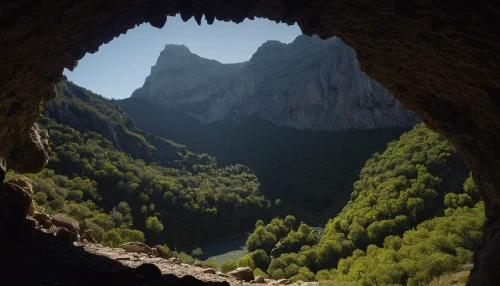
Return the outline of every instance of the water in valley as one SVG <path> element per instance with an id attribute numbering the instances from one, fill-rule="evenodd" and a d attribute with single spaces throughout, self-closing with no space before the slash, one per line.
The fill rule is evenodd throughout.
<path id="1" fill-rule="evenodd" d="M 218 239 L 211 242 L 200 245 L 199 246 L 204 253 L 199 257 L 201 261 L 202 260 L 206 260 L 212 258 L 215 260 L 218 266 L 229 258 L 235 262 L 244 255 L 248 253 L 246 246 L 246 242 L 248 238 L 252 233 L 253 230 L 240 234 L 231 236 Z M 311 227 L 314 229 L 320 234 L 324 231 L 324 227 Z M 194 248 L 190 248 L 186 253 L 190 253 Z"/>

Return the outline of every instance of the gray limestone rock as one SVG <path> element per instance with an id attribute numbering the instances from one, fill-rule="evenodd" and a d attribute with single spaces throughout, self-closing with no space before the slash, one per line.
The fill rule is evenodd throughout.
<path id="1" fill-rule="evenodd" d="M 355 52 L 338 38 L 323 40 L 316 37 L 299 36 L 291 44 L 284 44 L 277 41 L 268 41 L 261 46 L 247 63 L 225 64 L 200 57 L 190 52 L 186 46 L 167 45 L 160 55 L 155 66 L 151 67 L 151 73 L 146 79 L 144 85 L 133 93 L 132 97 L 140 98 L 185 112 L 205 124 L 227 119 L 237 122 L 242 118 L 252 115 L 266 119 L 277 125 L 303 129 L 329 131 L 351 128 L 374 128 L 400 126 L 412 126 L 419 122 L 417 116 L 403 108 L 385 88 L 364 74 L 360 69 Z"/>

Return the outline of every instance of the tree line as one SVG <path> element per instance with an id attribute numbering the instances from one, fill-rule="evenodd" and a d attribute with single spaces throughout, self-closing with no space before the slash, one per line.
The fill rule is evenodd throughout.
<path id="1" fill-rule="evenodd" d="M 235 266 L 250 266 L 255 272 L 275 279 L 286 278 L 296 281 L 331 280 L 342 285 L 422 285 L 445 273 L 462 270 L 463 265 L 472 262 L 472 252 L 479 242 L 482 225 L 485 221 L 484 206 L 478 195 L 477 188 L 467 170 L 456 159 L 456 152 L 443 137 L 419 124 L 411 131 L 402 135 L 400 139 L 388 144 L 384 152 L 375 154 L 367 161 L 360 174 L 359 180 L 354 183 L 351 199 L 337 216 L 329 220 L 320 239 L 311 227 L 303 223 L 297 223 L 294 216 L 272 219 L 267 225 L 262 221 L 257 221 L 254 231 L 247 240 L 248 254 L 236 261 Z M 227 261 L 223 266 L 231 268 L 231 262 Z"/>

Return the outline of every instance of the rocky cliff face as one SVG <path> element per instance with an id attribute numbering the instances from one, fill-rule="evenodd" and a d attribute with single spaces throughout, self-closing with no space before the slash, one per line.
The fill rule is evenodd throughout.
<path id="1" fill-rule="evenodd" d="M 209 123 L 226 119 L 236 121 L 252 114 L 271 121 L 277 125 L 312 130 L 341 130 L 349 128 L 374 128 L 394 126 L 412 126 L 418 122 L 417 117 L 400 105 L 386 89 L 365 75 L 359 68 L 355 52 L 338 38 L 322 40 L 316 37 L 299 36 L 291 44 L 285 44 L 275 41 L 268 41 L 261 46 L 248 62 L 233 64 L 222 64 L 216 61 L 205 59 L 191 53 L 186 46 L 167 45 L 146 79 L 144 85 L 133 93 L 132 97 L 145 99 L 151 102 L 171 107 L 187 113 L 203 123 Z"/>

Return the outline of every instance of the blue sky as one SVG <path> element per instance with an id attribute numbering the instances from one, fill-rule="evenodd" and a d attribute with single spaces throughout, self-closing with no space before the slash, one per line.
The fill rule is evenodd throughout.
<path id="1" fill-rule="evenodd" d="M 101 46 L 98 52 L 94 54 L 88 54 L 80 60 L 76 69 L 72 72 L 65 70 L 65 74 L 75 83 L 105 97 L 118 99 L 129 97 L 136 88 L 141 87 L 160 53 L 166 44 L 184 44 L 194 53 L 205 58 L 214 59 L 224 63 L 230 63 L 241 62 L 249 60 L 258 47 L 268 40 L 276 40 L 286 43 L 293 41 L 300 33 L 300 29 L 297 25 L 291 26 L 280 24 L 264 19 L 247 20 L 239 24 L 216 21 L 210 27 L 203 19 L 201 27 L 197 25 L 193 18 L 184 23 L 178 16 L 168 18 L 167 22 L 163 29 L 157 29 L 146 23 L 131 30 L 105 45 Z"/>

